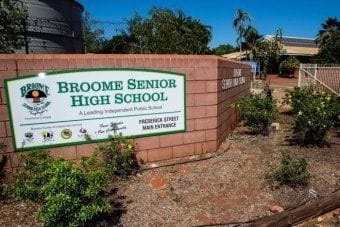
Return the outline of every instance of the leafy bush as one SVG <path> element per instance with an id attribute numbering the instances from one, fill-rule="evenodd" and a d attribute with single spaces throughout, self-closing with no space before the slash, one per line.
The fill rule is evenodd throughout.
<path id="1" fill-rule="evenodd" d="M 334 120 L 334 127 L 338 137 L 340 137 L 340 96 L 336 97 L 333 97 L 335 103 L 334 106 L 334 117 L 333 122 Z"/>
<path id="2" fill-rule="evenodd" d="M 294 74 L 294 73 L 299 67 L 300 63 L 297 59 L 296 57 L 290 56 L 280 64 L 280 74 L 283 75 L 289 76 Z"/>
<path id="3" fill-rule="evenodd" d="M 48 152 L 38 151 L 33 151 L 25 155 L 22 155 L 22 160 L 23 166 L 14 183 L 11 188 L 13 193 L 21 199 L 28 200 L 40 203 L 41 207 L 38 212 L 37 218 L 43 220 L 46 226 L 76 226 L 86 224 L 97 215 L 110 211 L 110 205 L 104 189 L 109 184 L 109 179 L 104 170 L 99 168 L 95 170 L 91 169 L 83 170 L 79 168 L 72 163 L 61 158 L 54 159 L 49 156 Z"/>
<path id="4" fill-rule="evenodd" d="M 292 111 L 295 117 L 295 124 L 294 128 L 295 132 L 298 137 L 299 141 L 305 144 L 315 144 L 321 146 L 323 146 L 326 140 L 327 133 L 331 127 L 336 125 L 339 120 L 340 111 L 339 104 L 339 97 L 334 96 L 329 94 L 325 92 L 314 91 L 303 88 L 295 88 L 293 91 L 287 94 L 284 102 L 292 105 Z"/>
<path id="5" fill-rule="evenodd" d="M 250 53 L 253 57 L 253 59 L 258 59 L 261 63 L 261 69 L 266 72 L 272 74 L 277 68 L 278 61 L 283 52 L 283 47 L 282 42 L 280 38 L 281 34 L 280 30 L 278 30 L 275 36 L 269 39 L 263 39 L 251 48 Z"/>
<path id="6" fill-rule="evenodd" d="M 271 121 L 275 119 L 277 111 L 275 107 L 276 101 L 269 97 L 263 98 L 258 95 L 253 95 L 248 98 L 243 98 L 237 102 L 237 106 L 241 113 L 243 119 L 246 126 L 249 126 L 252 131 L 256 134 L 267 132 L 268 126 Z"/>
<path id="7" fill-rule="evenodd" d="M 306 157 L 302 157 L 299 159 L 295 160 L 291 157 L 290 152 L 283 152 L 282 155 L 281 161 L 281 165 L 277 171 L 275 173 L 275 177 L 277 181 L 281 184 L 286 184 L 294 186 L 299 185 L 303 185 L 308 183 L 311 177 L 311 175 L 308 171 L 307 169 L 308 165 L 308 161 Z"/>
<path id="8" fill-rule="evenodd" d="M 0 53 L 14 53 L 14 51 L 20 49 L 25 45 L 25 41 L 24 32 L 26 29 L 23 21 L 25 21 L 28 15 L 28 6 L 27 8 L 28 3 L 16 0 L 0 0 L 0 26 L 1 30 L 0 43 Z"/>
<path id="9" fill-rule="evenodd" d="M 266 80 L 267 76 L 267 72 L 265 70 L 261 70 L 263 71 L 260 71 L 259 75 L 259 79 L 264 80 Z"/>
<path id="10" fill-rule="evenodd" d="M 101 154 L 102 154 L 105 165 L 113 175 L 127 176 L 128 175 L 136 172 L 138 168 L 137 160 L 135 154 L 135 148 L 133 142 L 120 135 L 116 135 L 114 136 L 109 136 L 109 142 L 105 143 L 99 144 L 97 150 Z"/>

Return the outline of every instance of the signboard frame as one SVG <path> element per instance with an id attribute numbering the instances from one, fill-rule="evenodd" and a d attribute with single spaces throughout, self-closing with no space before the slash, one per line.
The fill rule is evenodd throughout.
<path id="1" fill-rule="evenodd" d="M 248 61 L 243 61 L 246 63 L 250 65 L 251 67 L 251 72 L 254 73 L 260 73 L 260 69 L 261 65 L 259 60 L 246 60 Z M 255 67 L 254 66 L 255 63 Z M 255 68 L 255 70 L 253 69 Z"/>
<path id="2" fill-rule="evenodd" d="M 81 68 L 79 69 L 74 69 L 55 71 L 43 72 L 45 77 L 61 74 L 84 72 L 107 71 L 120 71 L 143 72 L 148 72 L 160 74 L 169 74 L 182 77 L 183 81 L 183 93 L 184 97 L 183 110 L 184 117 L 183 121 L 184 125 L 184 129 L 162 132 L 141 134 L 137 135 L 128 136 L 124 136 L 129 139 L 156 136 L 173 134 L 182 133 L 186 132 L 187 128 L 187 104 L 186 95 L 187 97 L 186 88 L 186 74 L 182 73 L 162 70 L 145 68 Z M 20 77 L 4 79 L 4 84 L 6 96 L 7 106 L 7 110 L 9 118 L 10 128 L 12 140 L 14 151 L 20 151 L 35 150 L 62 147 L 80 145 L 93 143 L 97 143 L 106 142 L 110 140 L 107 138 L 102 139 L 84 140 L 76 142 L 69 142 L 30 147 L 18 147 L 16 143 L 15 134 L 12 111 L 12 106 L 13 104 L 10 99 L 9 83 L 12 81 L 23 80 L 31 78 L 39 78 L 39 74 L 31 74 L 20 76 Z"/>

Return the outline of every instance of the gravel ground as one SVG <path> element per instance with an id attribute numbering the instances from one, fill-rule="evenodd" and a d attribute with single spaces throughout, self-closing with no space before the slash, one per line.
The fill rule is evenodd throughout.
<path id="1" fill-rule="evenodd" d="M 306 201 L 324 196 L 339 188 L 340 180 L 340 138 L 331 133 L 328 146 L 323 148 L 313 147 L 302 147 L 290 144 L 290 140 L 292 136 L 292 118 L 288 115 L 281 114 L 278 120 L 280 127 L 277 131 L 272 130 L 269 136 L 253 136 L 246 133 L 246 129 L 241 127 L 235 130 L 216 155 L 209 159 L 144 171 L 128 179 L 115 180 L 112 184 L 110 197 L 114 208 L 110 214 L 97 220 L 90 225 L 103 226 L 193 226 L 209 224 L 237 222 L 245 221 L 272 214 L 269 208 L 275 204 L 286 209 L 297 205 Z M 280 162 L 281 152 L 291 150 L 293 157 L 307 156 L 309 160 L 309 169 L 313 176 L 307 187 L 292 188 L 287 186 L 278 186 L 271 176 Z M 0 201 L 0 226 L 39 226 L 43 224 L 34 222 L 33 216 L 37 206 L 33 204 L 20 202 L 13 199 L 5 201 Z M 166 162 L 157 164 L 169 164 Z"/>
<path id="2" fill-rule="evenodd" d="M 242 133 L 234 133 L 234 138 L 227 141 L 231 148 L 226 152 L 212 159 L 148 171 L 128 181 L 118 183 L 119 187 L 118 194 L 127 196 L 125 208 L 126 212 L 120 217 L 120 224 L 128 226 L 136 226 L 145 225 L 156 226 L 161 225 L 190 226 L 206 224 L 246 221 L 270 214 L 269 208 L 274 205 L 279 205 L 286 209 L 295 206 L 308 200 L 329 194 L 339 187 L 340 171 L 340 152 L 339 139 L 335 137 L 331 147 L 323 148 L 303 148 L 289 145 L 285 136 L 290 133 L 289 129 L 283 127 L 277 132 L 273 133 L 268 137 L 255 137 L 246 135 Z M 294 156 L 306 155 L 310 161 L 310 171 L 314 175 L 308 187 L 294 188 L 276 185 L 270 176 L 279 163 L 281 152 L 285 150 L 291 150 Z"/>

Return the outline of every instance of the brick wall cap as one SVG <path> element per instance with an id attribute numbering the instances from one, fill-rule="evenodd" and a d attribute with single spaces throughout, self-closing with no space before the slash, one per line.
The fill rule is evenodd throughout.
<path id="1" fill-rule="evenodd" d="M 144 57 L 153 58 L 167 58 L 192 59 L 201 59 L 218 60 L 220 61 L 236 63 L 249 66 L 247 63 L 245 63 L 229 59 L 226 59 L 222 57 L 214 55 L 188 55 L 166 54 L 93 54 L 89 53 L 91 54 L 0 54 L 0 59 L 52 59 L 50 58 L 62 59 L 67 58 L 65 59 L 74 58 L 84 57 L 87 58 L 132 58 L 130 57 L 137 58 L 146 58 Z"/>

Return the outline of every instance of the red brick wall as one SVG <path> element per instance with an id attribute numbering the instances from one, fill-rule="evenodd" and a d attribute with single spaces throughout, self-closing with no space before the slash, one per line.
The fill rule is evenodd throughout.
<path id="1" fill-rule="evenodd" d="M 46 71 L 52 71 L 77 68 L 106 67 L 125 67 L 148 68 L 185 73 L 187 81 L 187 132 L 183 133 L 134 139 L 138 150 L 137 157 L 147 162 L 163 160 L 216 151 L 221 143 L 235 126 L 237 121 L 237 114 L 231 104 L 240 97 L 249 93 L 250 85 L 250 73 L 248 65 L 230 61 L 214 56 L 176 55 L 59 55 L 0 55 L 0 93 L 1 97 L 0 108 L 0 142 L 4 141 L 8 148 L 6 153 L 10 160 L 7 168 L 15 168 L 18 164 L 18 156 L 21 152 L 13 152 L 5 95 L 3 80 L 9 78 Z M 96 146 L 96 144 L 74 146 L 50 149 L 53 156 L 61 156 L 73 160 L 78 159 L 84 155 L 90 155 Z M 233 77 L 233 68 L 242 68 L 242 73 L 247 76 L 246 84 L 226 90 L 222 90 L 221 79 Z"/>
<path id="2" fill-rule="evenodd" d="M 252 76 L 248 65 L 239 63 L 222 60 L 218 60 L 218 101 L 217 132 L 217 144 L 220 145 L 224 141 L 231 131 L 235 128 L 240 117 L 238 112 L 233 104 L 241 97 L 249 95 L 250 91 L 250 84 Z M 234 77 L 234 69 L 241 69 L 241 75 L 245 77 L 246 81 L 244 84 L 234 87 L 227 89 L 222 89 L 222 79 L 229 79 Z"/>

